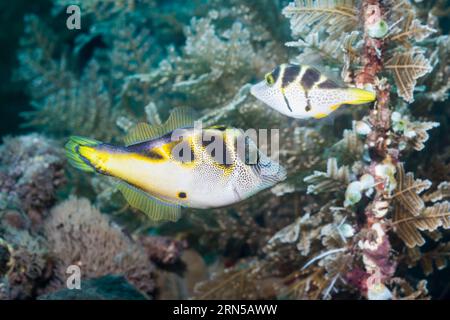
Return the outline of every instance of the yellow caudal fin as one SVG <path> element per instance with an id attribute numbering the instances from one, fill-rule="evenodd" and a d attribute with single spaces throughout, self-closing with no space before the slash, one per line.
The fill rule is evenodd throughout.
<path id="1" fill-rule="evenodd" d="M 373 92 L 367 90 L 356 88 L 346 88 L 347 92 L 349 96 L 348 100 L 344 103 L 347 104 L 362 104 L 372 102 L 376 99 L 376 94 Z"/>
<path id="2" fill-rule="evenodd" d="M 123 181 L 120 181 L 117 186 L 122 193 L 128 203 L 133 207 L 140 210 L 146 214 L 151 220 L 156 221 L 165 221 L 163 220 L 177 221 L 181 216 L 181 207 L 178 205 L 166 202 L 162 200 L 158 199 L 139 189 Z"/>
<path id="3" fill-rule="evenodd" d="M 70 164 L 74 167 L 80 170 L 88 172 L 94 172 L 95 170 L 89 159 L 80 154 L 80 147 L 93 147 L 97 146 L 102 143 L 93 139 L 77 136 L 71 136 L 69 140 L 65 145 L 66 155 Z"/>

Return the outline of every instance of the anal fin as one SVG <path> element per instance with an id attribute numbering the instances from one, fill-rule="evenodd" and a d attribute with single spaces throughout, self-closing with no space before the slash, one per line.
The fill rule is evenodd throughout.
<path id="1" fill-rule="evenodd" d="M 168 203 L 156 198 L 141 190 L 125 182 L 120 181 L 117 187 L 120 190 L 127 201 L 131 206 L 144 212 L 151 220 L 158 221 L 164 220 L 177 221 L 181 216 L 181 208 L 179 205 Z"/>
<path id="2" fill-rule="evenodd" d="M 342 106 L 342 104 L 337 104 L 330 106 L 330 110 L 334 111 L 338 109 L 338 108 Z"/>

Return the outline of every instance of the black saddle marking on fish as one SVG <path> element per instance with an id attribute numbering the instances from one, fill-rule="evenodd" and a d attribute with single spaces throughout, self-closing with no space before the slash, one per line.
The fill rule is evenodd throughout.
<path id="1" fill-rule="evenodd" d="M 312 68 L 308 68 L 302 76 L 301 80 L 301 84 L 303 87 L 305 91 L 306 91 L 312 88 L 314 84 L 318 81 L 320 77 L 320 73 L 316 70 Z"/>
<path id="2" fill-rule="evenodd" d="M 183 141 L 179 143 L 182 143 L 186 145 L 181 146 L 180 150 L 179 150 L 178 154 L 174 154 L 175 150 L 174 149 L 176 148 L 172 148 L 171 153 L 172 158 L 176 159 L 183 163 L 187 163 L 192 162 L 195 160 L 195 155 L 193 150 L 189 143 L 185 141 Z M 189 155 L 185 157 L 184 153 L 185 149 L 188 149 Z"/>
<path id="3" fill-rule="evenodd" d="M 142 155 L 153 160 L 162 160 L 164 159 L 163 155 L 162 155 L 156 150 L 157 146 L 155 143 L 147 142 L 143 142 L 136 144 L 125 147 L 124 148 L 126 152 L 134 153 Z"/>
<path id="4" fill-rule="evenodd" d="M 333 89 L 340 88 L 340 86 L 333 81 L 328 79 L 324 81 L 319 84 L 318 83 L 318 88 L 323 89 Z"/>
<path id="5" fill-rule="evenodd" d="M 205 149 L 211 144 L 213 144 L 209 154 L 212 159 L 220 166 L 225 169 L 233 166 L 233 162 L 232 157 L 228 149 L 223 135 L 212 135 L 210 141 L 206 141 L 206 140 L 203 136 L 202 141 L 202 145 Z M 218 146 L 222 150 L 216 150 Z M 221 155 L 219 152 L 216 151 L 221 151 Z"/>
<path id="6" fill-rule="evenodd" d="M 301 70 L 301 67 L 297 65 L 289 65 L 285 67 L 285 68 L 282 76 L 281 85 L 282 88 L 286 88 L 289 84 L 295 81 Z"/>

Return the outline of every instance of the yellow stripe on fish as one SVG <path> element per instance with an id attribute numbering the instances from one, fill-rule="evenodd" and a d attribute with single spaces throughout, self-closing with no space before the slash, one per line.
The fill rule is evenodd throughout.
<path id="1" fill-rule="evenodd" d="M 240 130 L 214 127 L 198 130 L 191 125 L 183 111 L 177 109 L 171 115 L 164 126 L 151 127 L 147 124 L 139 124 L 131 130 L 125 140 L 127 146 L 115 146 L 84 137 L 72 137 L 66 145 L 66 151 L 70 164 L 83 171 L 97 172 L 114 177 L 119 181 L 118 187 L 130 205 L 144 212 L 153 220 L 177 220 L 180 216 L 180 206 L 204 209 L 226 206 L 242 200 L 284 179 L 286 174 L 284 169 L 259 151 L 254 143 Z M 249 150 L 256 150 L 258 160 L 254 163 L 247 163 L 246 158 L 239 155 L 236 148 L 239 141 L 244 141 Z M 174 130 L 176 126 L 183 128 L 182 137 L 174 139 Z M 164 127 L 170 131 L 165 134 Z"/>
<path id="2" fill-rule="evenodd" d="M 265 80 L 251 87 L 251 93 L 257 98 L 279 112 L 291 117 L 298 118 L 322 118 L 327 116 L 342 105 L 347 104 L 357 105 L 374 101 L 376 97 L 375 93 L 362 89 L 340 86 L 335 82 L 328 78 L 312 67 L 305 65 L 282 64 L 266 75 Z"/>

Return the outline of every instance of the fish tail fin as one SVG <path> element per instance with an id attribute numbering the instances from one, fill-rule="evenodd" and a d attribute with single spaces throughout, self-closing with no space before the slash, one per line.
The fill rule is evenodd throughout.
<path id="1" fill-rule="evenodd" d="M 348 97 L 348 101 L 346 101 L 346 104 L 356 104 L 354 105 L 368 103 L 374 101 L 376 98 L 376 93 L 371 91 L 366 90 L 357 88 L 349 88 L 347 89 Z"/>
<path id="2" fill-rule="evenodd" d="M 66 155 L 70 164 L 74 167 L 80 170 L 88 172 L 94 172 L 96 171 L 90 160 L 86 157 L 80 149 L 84 147 L 92 148 L 97 146 L 101 144 L 101 142 L 96 140 L 79 136 L 71 136 L 69 140 L 65 145 Z"/>

